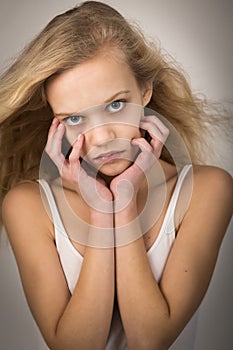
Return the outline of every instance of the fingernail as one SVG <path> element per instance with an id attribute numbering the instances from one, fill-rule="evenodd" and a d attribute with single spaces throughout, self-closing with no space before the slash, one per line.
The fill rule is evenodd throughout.
<path id="1" fill-rule="evenodd" d="M 59 130 L 63 128 L 64 126 L 64 125 L 60 123 L 58 126 L 58 128 Z"/>
<path id="2" fill-rule="evenodd" d="M 55 124 L 57 120 L 58 119 L 54 118 L 52 124 Z"/>
<path id="3" fill-rule="evenodd" d="M 81 141 L 80 140 L 82 136 L 82 134 L 79 134 L 77 137 L 77 141 Z"/>

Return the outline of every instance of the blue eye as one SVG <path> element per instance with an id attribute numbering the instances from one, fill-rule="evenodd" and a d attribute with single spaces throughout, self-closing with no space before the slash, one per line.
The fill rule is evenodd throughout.
<path id="1" fill-rule="evenodd" d="M 118 101 L 113 101 L 112 103 L 107 106 L 107 108 L 109 111 L 115 113 L 113 112 L 118 112 L 122 110 L 124 108 L 126 101 L 120 100 L 116 100 Z"/>
<path id="2" fill-rule="evenodd" d="M 85 117 L 77 115 L 73 115 L 71 116 L 70 116 L 64 119 L 64 122 L 68 125 L 74 126 L 82 123 L 82 122 L 84 118 Z"/>

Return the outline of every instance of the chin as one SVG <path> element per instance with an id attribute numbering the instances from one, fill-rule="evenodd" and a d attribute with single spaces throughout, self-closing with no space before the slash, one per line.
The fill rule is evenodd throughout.
<path id="1" fill-rule="evenodd" d="M 131 161 L 127 160 L 123 160 L 109 164 L 105 164 L 102 166 L 101 166 L 99 170 L 101 174 L 111 177 L 115 177 L 119 175 L 125 171 L 132 163 Z"/>

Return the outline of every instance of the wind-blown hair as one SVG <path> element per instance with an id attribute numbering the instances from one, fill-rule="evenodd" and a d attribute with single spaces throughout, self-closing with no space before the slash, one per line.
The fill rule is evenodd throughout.
<path id="1" fill-rule="evenodd" d="M 1 165 L 0 180 L 1 188 L 0 202 L 11 187 L 24 180 L 36 180 L 39 175 L 39 166 L 42 154 L 46 144 L 47 135 L 53 116 L 46 99 L 45 88 L 47 79 L 53 75 L 60 73 L 92 58 L 104 49 L 114 53 L 116 48 L 121 50 L 138 83 L 142 84 L 149 81 L 153 81 L 153 94 L 148 106 L 162 115 L 172 123 L 184 140 L 194 163 L 200 163 L 202 154 L 199 147 L 202 143 L 203 132 L 206 127 L 205 120 L 206 114 L 203 102 L 195 97 L 192 93 L 185 75 L 168 54 L 163 53 L 159 45 L 147 41 L 136 25 L 128 22 L 115 10 L 109 6 L 100 2 L 86 1 L 72 9 L 55 17 L 45 28 L 25 49 L 15 62 L 2 76 L 0 80 L 0 161 Z M 172 163 L 172 160 L 164 149 L 162 158 Z"/>

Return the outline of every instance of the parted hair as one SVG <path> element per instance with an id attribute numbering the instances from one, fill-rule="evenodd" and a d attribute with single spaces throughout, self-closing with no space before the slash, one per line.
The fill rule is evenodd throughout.
<path id="1" fill-rule="evenodd" d="M 51 109 L 46 99 L 45 87 L 47 79 L 52 76 L 58 74 L 94 57 L 102 50 L 106 49 L 110 52 L 116 48 L 122 52 L 139 85 L 149 81 L 153 83 L 153 93 L 148 107 L 163 115 L 168 121 L 172 123 L 183 139 L 194 163 L 203 163 L 203 151 L 199 146 L 204 144 L 204 134 L 210 117 L 207 112 L 205 100 L 199 98 L 192 93 L 188 79 L 183 71 L 175 61 L 166 52 L 162 50 L 159 43 L 148 41 L 136 24 L 128 21 L 114 9 L 106 4 L 94 1 L 85 1 L 79 5 L 57 16 L 29 43 L 10 68 L 1 76 L 0 83 L 0 162 L 1 166 L 0 177 L 0 194 L 1 203 L 6 193 L 14 186 L 21 181 L 38 179 L 41 156 L 45 147 L 49 128 L 53 118 Z M 174 162 L 165 149 L 161 157 L 171 163 Z"/>

